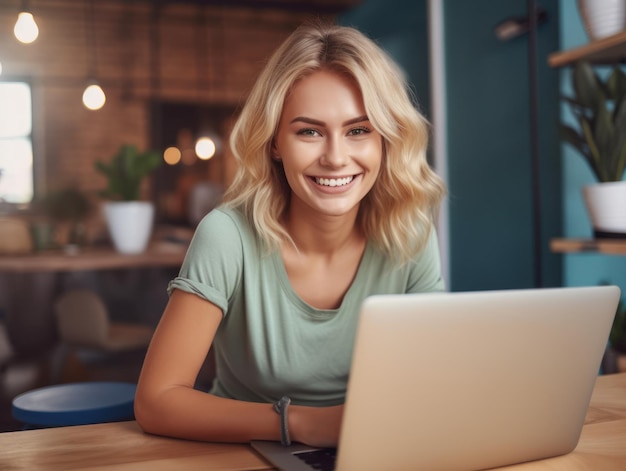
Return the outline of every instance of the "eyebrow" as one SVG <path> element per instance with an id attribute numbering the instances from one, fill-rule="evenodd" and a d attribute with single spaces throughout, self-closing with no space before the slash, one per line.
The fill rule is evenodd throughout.
<path id="1" fill-rule="evenodd" d="M 325 126 L 325 122 L 311 118 L 299 116 L 290 121 L 290 125 L 297 122 L 300 122 L 320 126 Z M 370 121 L 367 115 L 363 115 L 358 117 L 350 119 L 342 123 L 343 126 L 346 126 L 366 121 Z"/>

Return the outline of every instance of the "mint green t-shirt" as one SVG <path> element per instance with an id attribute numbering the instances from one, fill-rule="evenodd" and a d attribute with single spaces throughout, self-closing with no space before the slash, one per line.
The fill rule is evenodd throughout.
<path id="1" fill-rule="evenodd" d="M 168 292 L 178 289 L 195 294 L 213 303 L 223 311 L 223 318 L 214 341 L 217 375 L 210 392 L 220 396 L 255 402 L 272 402 L 287 394 L 294 404 L 320 406 L 338 405 L 344 402 L 360 305 L 368 295 L 441 291 L 444 287 L 441 275 L 438 246 L 434 230 L 426 247 L 414 261 L 399 268 L 371 243 L 367 244 L 356 275 L 339 308 L 330 310 L 317 309 L 304 302 L 292 288 L 279 252 L 267 253 L 246 218 L 238 210 L 219 208 L 206 215 L 198 226 L 178 276 L 169 283 Z"/>

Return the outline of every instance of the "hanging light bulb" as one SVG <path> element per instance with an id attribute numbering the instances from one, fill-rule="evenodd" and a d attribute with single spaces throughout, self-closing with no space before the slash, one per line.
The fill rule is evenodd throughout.
<path id="1" fill-rule="evenodd" d="M 21 42 L 27 44 L 34 42 L 37 38 L 39 33 L 39 29 L 34 19 L 34 18 L 27 5 L 27 1 L 24 0 L 14 27 L 14 33 L 16 38 Z"/>
<path id="2" fill-rule="evenodd" d="M 95 33 L 95 5 L 94 0 L 91 0 L 87 5 L 87 13 L 86 18 L 90 23 L 86 29 L 87 33 L 88 47 L 91 46 L 92 51 L 90 72 L 88 76 L 89 80 L 82 96 L 82 100 L 85 107 L 90 110 L 98 110 L 102 108 L 106 101 L 105 93 L 95 78 L 97 75 L 97 47 Z"/>
<path id="3" fill-rule="evenodd" d="M 216 146 L 214 140 L 207 136 L 203 136 L 196 141 L 195 148 L 196 155 L 202 160 L 207 160 L 213 157 L 216 151 Z"/>
<path id="4" fill-rule="evenodd" d="M 167 148 L 164 152 L 163 157 L 164 161 L 169 165 L 174 165 L 178 164 L 181 160 L 182 156 L 181 150 L 176 147 L 172 146 Z"/>
<path id="5" fill-rule="evenodd" d="M 85 89 L 83 93 L 82 100 L 85 107 L 91 110 L 97 110 L 101 109 L 104 105 L 106 101 L 106 97 L 104 92 L 98 83 L 92 81 Z"/>

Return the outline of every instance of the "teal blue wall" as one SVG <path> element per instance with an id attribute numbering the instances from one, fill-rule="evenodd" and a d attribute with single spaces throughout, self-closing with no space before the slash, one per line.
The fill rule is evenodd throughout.
<path id="1" fill-rule="evenodd" d="M 444 4 L 447 81 L 447 92 L 450 270 L 450 289 L 456 291 L 531 287 L 535 285 L 531 162 L 530 147 L 528 64 L 528 40 L 526 35 L 505 43 L 497 40 L 493 33 L 494 26 L 506 17 L 526 15 L 526 0 L 446 0 Z M 547 66 L 547 55 L 558 49 L 558 0 L 544 0 L 541 4 L 548 10 L 549 21 L 539 29 L 540 135 L 542 206 L 542 278 L 544 287 L 561 285 L 561 257 L 549 252 L 549 239 L 561 236 L 560 171 L 558 131 L 558 73 Z M 366 0 L 361 6 L 340 18 L 340 23 L 355 26 L 379 41 L 405 69 L 417 92 L 421 104 L 428 110 L 428 34 L 426 1 Z"/>
<path id="2" fill-rule="evenodd" d="M 562 145 L 563 165 L 564 236 L 572 238 L 592 238 L 592 228 L 584 206 L 581 189 L 584 185 L 596 183 L 594 178 L 583 158 L 569 146 Z M 571 286 L 596 285 L 606 282 L 619 285 L 626 294 L 626 257 L 622 256 L 597 255 L 593 254 L 572 254 L 564 256 L 564 285 Z M 588 43 L 588 38 L 584 30 L 575 2 L 568 0 L 560 0 L 561 6 L 561 49 L 569 49 Z M 569 94 L 571 90 L 570 73 L 570 68 L 562 68 L 561 73 L 561 85 L 564 93 Z M 568 111 L 564 105 L 562 111 L 564 119 L 568 119 Z M 601 74 L 607 71 L 602 67 L 598 67 L 598 72 Z"/>
<path id="3" fill-rule="evenodd" d="M 426 116 L 430 115 L 429 65 L 428 26 L 427 19 L 426 0 L 365 0 L 359 7 L 341 15 L 337 21 L 341 24 L 355 27 L 373 39 L 390 54 L 403 69 L 407 76 L 417 100 L 417 105 Z"/>
<path id="4" fill-rule="evenodd" d="M 450 265 L 451 289 L 457 291 L 491 289 L 524 288 L 535 286 L 534 238 L 533 233 L 532 179 L 528 45 L 528 35 L 505 42 L 499 41 L 493 33 L 494 26 L 505 18 L 526 15 L 526 0 L 507 0 L 496 2 L 489 0 L 447 0 L 445 4 L 445 24 L 447 91 L 449 209 Z M 550 238 L 560 235 L 560 179 L 558 135 L 558 75 L 547 66 L 547 55 L 558 48 L 558 6 L 556 0 L 540 2 L 548 11 L 548 21 L 540 26 L 538 31 L 539 125 L 541 168 L 541 261 L 543 286 L 558 286 L 561 282 L 561 257 L 548 251 Z"/>

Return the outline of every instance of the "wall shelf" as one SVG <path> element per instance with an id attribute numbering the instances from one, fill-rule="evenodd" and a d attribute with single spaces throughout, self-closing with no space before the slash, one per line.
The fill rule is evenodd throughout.
<path id="1" fill-rule="evenodd" d="M 551 240 L 550 247 L 551 251 L 561 253 L 595 253 L 613 255 L 626 255 L 626 239 L 566 239 L 558 238 Z"/>
<path id="2" fill-rule="evenodd" d="M 551 67 L 560 67 L 570 65 L 580 60 L 586 60 L 594 64 L 613 64 L 617 62 L 626 62 L 626 30 L 616 34 L 597 41 L 593 41 L 577 48 L 556 52 L 549 55 L 548 62 Z"/>
<path id="3" fill-rule="evenodd" d="M 613 64 L 626 61 L 626 30 L 616 34 L 597 41 L 593 41 L 579 47 L 550 54 L 547 61 L 551 67 L 561 67 L 571 65 L 580 60 L 586 60 L 593 64 Z M 611 255 L 626 255 L 626 239 L 570 239 L 558 238 L 551 240 L 550 246 L 551 252 L 562 253 L 595 253 Z"/>

